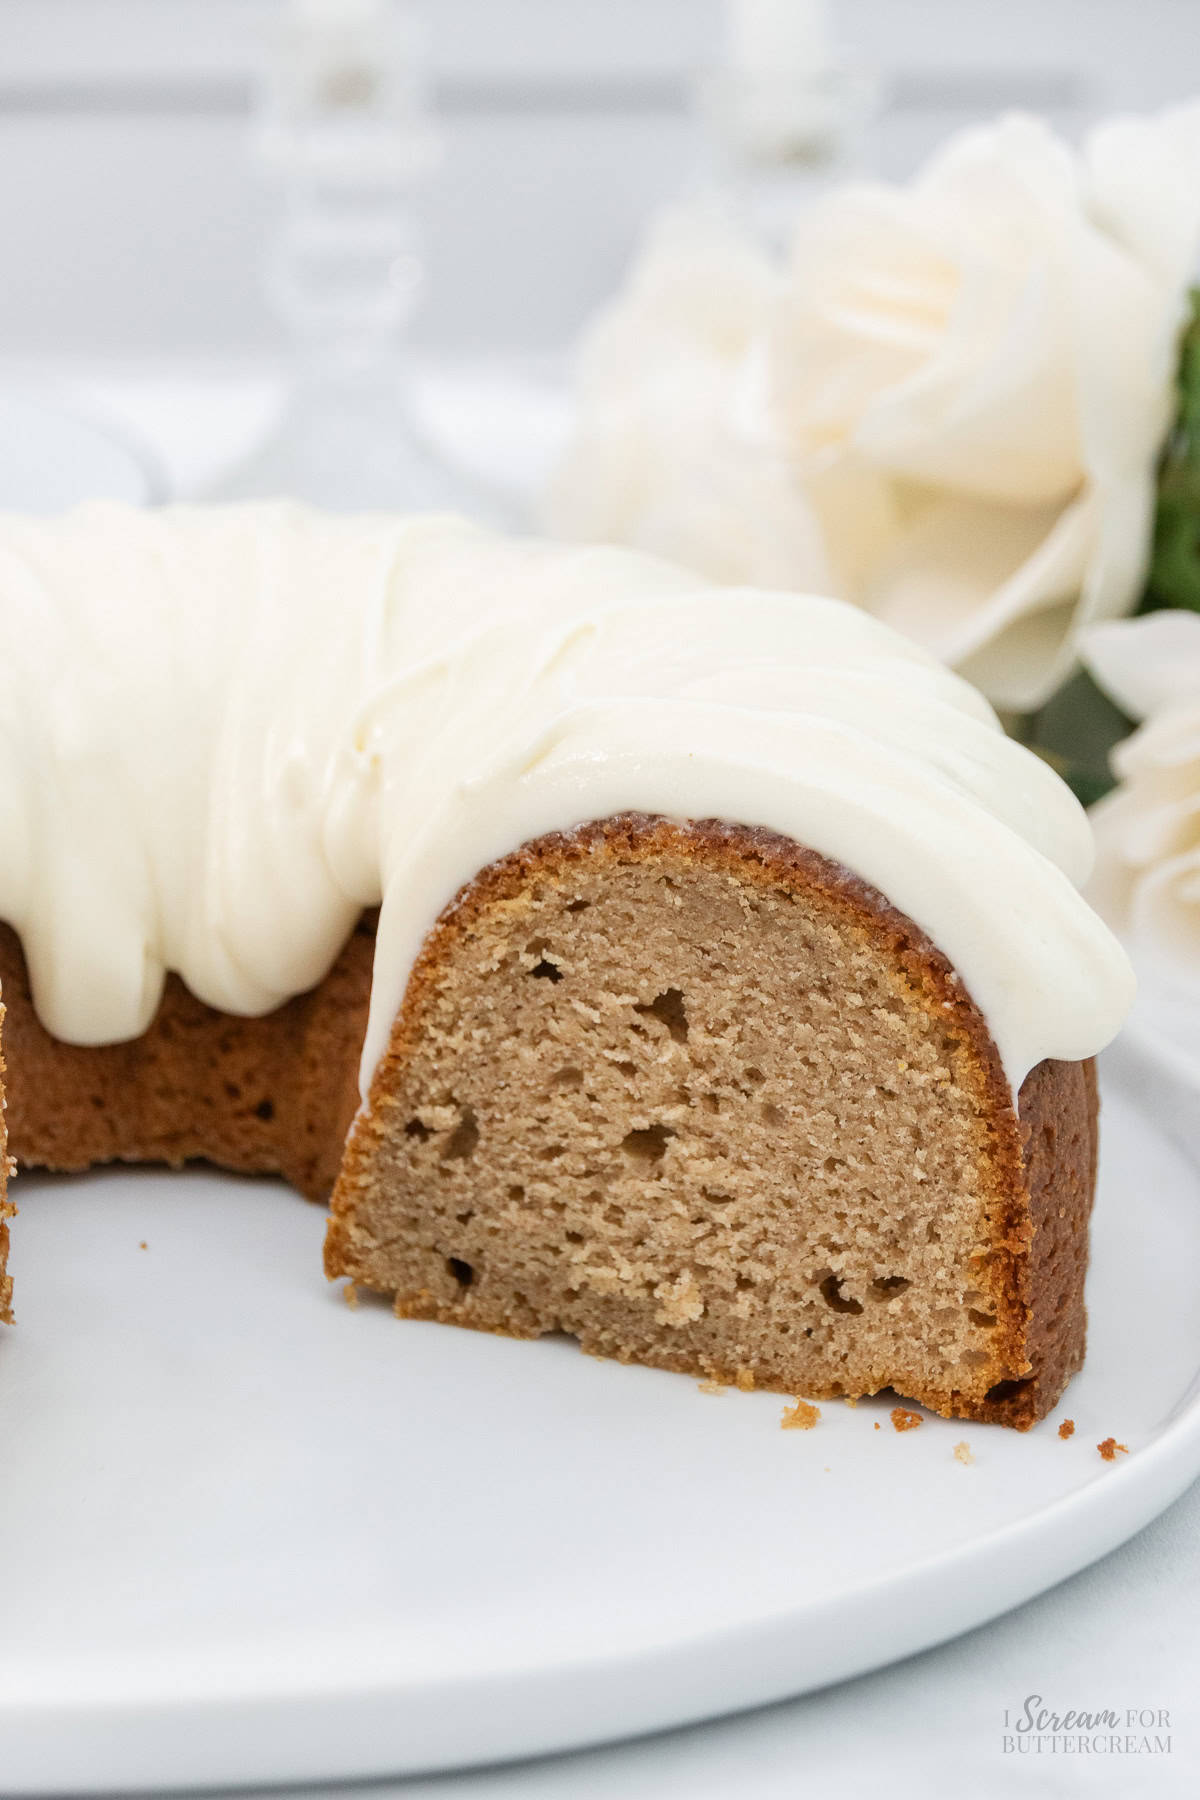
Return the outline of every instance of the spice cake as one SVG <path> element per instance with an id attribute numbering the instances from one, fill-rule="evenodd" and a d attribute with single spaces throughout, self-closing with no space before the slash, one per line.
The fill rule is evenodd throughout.
<path id="1" fill-rule="evenodd" d="M 1088 1219 L 1096 1170 L 1095 1054 L 1120 1026 L 1132 988 L 1123 953 L 1077 892 L 1092 856 L 1087 820 L 1053 772 L 1008 739 L 975 691 L 866 614 L 824 599 L 716 589 L 640 555 L 505 541 L 450 520 L 331 518 L 278 504 L 141 513 L 100 504 L 51 520 L 0 519 L 0 617 L 11 668 L 0 710 L 0 946 L 10 1146 L 19 1164 L 71 1170 L 107 1160 L 212 1160 L 238 1170 L 276 1170 L 314 1199 L 333 1191 L 326 1271 L 389 1296 L 398 1314 L 525 1336 L 566 1330 L 592 1352 L 820 1398 L 892 1389 L 944 1413 L 1027 1426 L 1051 1406 L 1083 1356 Z"/>

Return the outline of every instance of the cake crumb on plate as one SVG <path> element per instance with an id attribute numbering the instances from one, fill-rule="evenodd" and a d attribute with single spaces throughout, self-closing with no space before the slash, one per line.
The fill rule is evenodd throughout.
<path id="1" fill-rule="evenodd" d="M 817 1424 L 821 1415 L 818 1407 L 798 1397 L 793 1406 L 784 1409 L 781 1419 L 781 1428 L 787 1430 L 810 1430 Z"/>
<path id="2" fill-rule="evenodd" d="M 1110 1436 L 1097 1445 L 1098 1452 L 1105 1461 L 1112 1462 L 1118 1453 L 1128 1454 L 1128 1447 L 1116 1441 L 1114 1437 Z"/>
<path id="3" fill-rule="evenodd" d="M 974 1465 L 975 1459 L 966 1440 L 962 1440 L 953 1446 L 953 1455 L 956 1461 L 965 1466 Z"/>
<path id="4" fill-rule="evenodd" d="M 1075 1431 L 1075 1423 L 1073 1419 L 1068 1418 L 1063 1420 L 1059 1426 L 1058 1431 L 1058 1435 L 1060 1439 L 1066 1440 L 1073 1436 Z"/>
<path id="5" fill-rule="evenodd" d="M 698 1383 L 699 1391 L 706 1394 L 721 1395 L 727 1391 L 726 1384 L 714 1378 L 706 1378 Z"/>
<path id="6" fill-rule="evenodd" d="M 903 1407 L 894 1407 L 890 1414 L 892 1425 L 897 1432 L 903 1432 L 915 1429 L 921 1426 L 924 1420 L 920 1413 Z"/>

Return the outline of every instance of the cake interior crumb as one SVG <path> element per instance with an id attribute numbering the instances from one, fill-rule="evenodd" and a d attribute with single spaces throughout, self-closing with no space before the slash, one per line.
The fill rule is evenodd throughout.
<path id="1" fill-rule="evenodd" d="M 1117 1454 L 1128 1454 L 1128 1447 L 1116 1441 L 1114 1437 L 1110 1436 L 1098 1444 L 1097 1448 L 1102 1458 L 1108 1462 L 1114 1461 Z"/>
<path id="2" fill-rule="evenodd" d="M 781 1428 L 787 1430 L 811 1430 L 817 1423 L 821 1417 L 819 1407 L 797 1397 L 793 1406 L 784 1409 L 781 1419 Z"/>
<path id="3" fill-rule="evenodd" d="M 953 1454 L 956 1461 L 965 1466 L 973 1465 L 975 1459 L 967 1441 L 963 1440 L 954 1445 Z"/>
<path id="4" fill-rule="evenodd" d="M 1060 1439 L 1066 1440 L 1072 1437 L 1075 1431 L 1075 1423 L 1073 1419 L 1067 1418 L 1062 1421 L 1058 1429 L 1058 1435 Z"/>
<path id="5" fill-rule="evenodd" d="M 910 1409 L 898 1406 L 892 1409 L 890 1416 L 893 1427 L 898 1432 L 903 1432 L 915 1429 L 922 1425 L 923 1419 L 921 1414 Z"/>

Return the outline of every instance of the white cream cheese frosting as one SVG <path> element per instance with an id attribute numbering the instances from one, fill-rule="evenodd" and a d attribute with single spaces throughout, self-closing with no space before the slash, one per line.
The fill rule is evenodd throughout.
<path id="1" fill-rule="evenodd" d="M 40 1018 L 55 1036 L 86 1045 L 135 1037 L 151 1023 L 168 969 L 211 1006 L 244 1016 L 265 1013 L 323 977 L 363 906 L 381 906 L 362 1091 L 366 1091 L 424 936 L 442 908 L 484 865 L 534 837 L 628 810 L 766 826 L 850 867 L 914 920 L 946 955 L 986 1019 L 1014 1089 L 1040 1059 L 1090 1056 L 1114 1036 L 1132 1000 L 1133 978 L 1121 948 L 1077 892 L 1093 860 L 1090 827 L 1070 792 L 1043 763 L 1004 736 L 988 706 L 967 684 L 870 616 L 834 601 L 712 586 L 640 554 L 500 539 L 454 520 L 327 516 L 278 503 L 147 512 L 94 503 L 55 519 L 0 517 L 0 915 L 21 934 Z"/>

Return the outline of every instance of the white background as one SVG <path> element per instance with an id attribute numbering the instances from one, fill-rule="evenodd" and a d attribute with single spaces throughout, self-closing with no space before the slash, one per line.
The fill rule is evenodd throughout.
<path id="1" fill-rule="evenodd" d="M 0 0 L 0 350 L 7 354 L 224 355 L 270 347 L 273 327 L 258 295 L 257 264 L 270 202 L 246 155 L 248 89 L 273 10 L 265 0 Z M 447 158 L 427 194 L 432 279 L 420 329 L 425 342 L 460 351 L 560 346 L 617 278 L 647 210 L 696 179 L 703 151 L 686 107 L 691 78 L 720 54 L 720 0 L 430 0 L 425 9 L 445 112 Z M 1200 34 L 1194 0 L 834 0 L 833 11 L 848 54 L 879 75 L 886 104 L 871 151 L 879 168 L 903 174 L 955 124 L 1008 106 L 1033 105 L 1070 131 L 1098 112 L 1153 103 L 1200 89 Z"/>

